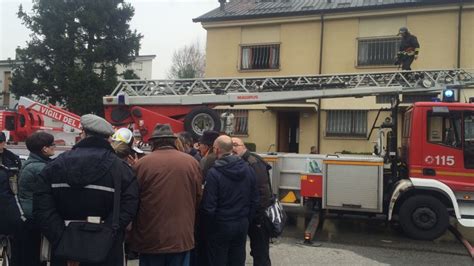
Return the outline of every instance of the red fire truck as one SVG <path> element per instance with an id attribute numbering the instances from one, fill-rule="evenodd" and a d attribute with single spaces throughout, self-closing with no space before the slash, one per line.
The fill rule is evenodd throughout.
<path id="1" fill-rule="evenodd" d="M 460 90 L 474 85 L 474 78 L 471 73 L 458 69 L 425 71 L 364 73 L 308 76 L 172 80 L 123 80 L 111 95 L 104 97 L 105 115 L 107 120 L 116 125 L 135 127 L 146 141 L 157 123 L 169 123 L 176 132 L 187 130 L 197 137 L 205 130 L 220 130 L 220 118 L 211 107 L 218 105 L 229 105 L 286 101 L 302 101 L 315 98 L 358 97 L 388 95 L 392 100 L 391 115 L 379 128 L 379 138 L 373 156 L 293 154 L 266 155 L 266 159 L 273 165 L 272 176 L 273 189 L 287 206 L 312 206 L 321 213 L 329 212 L 365 214 L 385 214 L 388 221 L 398 220 L 406 234 L 416 239 L 436 239 L 448 229 L 450 215 L 456 218 L 461 225 L 474 228 L 474 103 L 426 102 L 415 103 L 404 115 L 402 137 L 398 136 L 399 96 L 420 93 L 441 93 L 445 101 L 459 101 L 456 97 Z M 285 200 L 288 194 L 294 195 L 291 200 Z M 402 139 L 401 151 L 397 142 Z M 306 238 L 313 237 L 310 231 Z"/>
<path id="2" fill-rule="evenodd" d="M 383 142 L 383 133 L 372 156 L 339 155 L 288 155 L 274 156 L 276 171 L 274 175 L 287 180 L 291 176 L 300 179 L 300 192 L 301 202 L 316 209 L 321 215 L 322 211 L 340 213 L 385 214 L 388 221 L 397 221 L 406 234 L 416 239 L 431 240 L 438 238 L 448 229 L 450 216 L 455 217 L 460 224 L 467 227 L 474 227 L 474 103 L 432 102 L 418 102 L 411 106 L 404 115 L 401 149 L 397 148 L 397 137 L 389 137 L 386 146 Z M 397 132 L 396 120 L 398 105 L 393 105 L 391 118 L 381 125 L 380 132 Z M 309 170 L 308 163 L 316 163 L 316 171 Z M 315 231 L 307 230 L 306 238 L 310 239 Z M 449 94 L 451 90 L 444 90 Z"/>

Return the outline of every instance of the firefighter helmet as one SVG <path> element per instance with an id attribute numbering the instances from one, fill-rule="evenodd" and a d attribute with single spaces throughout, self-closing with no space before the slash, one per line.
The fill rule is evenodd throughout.
<path id="1" fill-rule="evenodd" d="M 409 33 L 408 32 L 408 28 L 406 27 L 401 27 L 399 30 L 399 34 Z"/>
<path id="2" fill-rule="evenodd" d="M 133 134 L 129 129 L 125 128 L 120 128 L 113 134 L 112 139 L 112 140 L 116 141 L 120 141 L 125 143 L 128 144 L 131 142 L 133 135 Z"/>

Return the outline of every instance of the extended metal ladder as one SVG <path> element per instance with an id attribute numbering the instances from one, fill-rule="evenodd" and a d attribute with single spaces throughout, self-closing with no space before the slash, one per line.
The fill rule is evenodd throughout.
<path id="1" fill-rule="evenodd" d="M 127 104 L 134 105 L 152 105 L 157 104 L 166 105 L 197 104 L 238 104 L 271 102 L 317 98 L 361 96 L 438 91 L 448 85 L 474 85 L 474 73 L 461 69 L 446 69 L 440 70 L 403 71 L 363 73 L 304 76 L 223 78 L 160 80 L 121 80 L 110 96 L 104 97 L 104 105 L 110 105 L 117 104 L 117 95 L 127 95 Z"/>

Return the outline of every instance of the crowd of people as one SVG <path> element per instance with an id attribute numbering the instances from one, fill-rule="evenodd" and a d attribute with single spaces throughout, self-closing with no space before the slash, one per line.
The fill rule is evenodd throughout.
<path id="1" fill-rule="evenodd" d="M 18 189 L 13 189 L 10 181 L 13 173 L 3 170 L 0 176 L 0 189 L 9 188 L 13 196 L 9 202 L 7 195 L 0 194 L 0 203 L 21 206 L 16 213 L 13 206 L 7 216 L 19 218 L 0 222 L 0 234 L 10 234 L 12 238 L 12 265 L 27 266 L 43 265 L 46 259 L 53 265 L 126 265 L 126 254 L 138 255 L 140 266 L 168 265 L 244 265 L 246 260 L 246 241 L 249 236 L 253 265 L 271 265 L 269 251 L 271 223 L 265 215 L 265 209 L 272 204 L 272 199 L 269 176 L 270 167 L 263 159 L 247 150 L 243 141 L 214 131 L 205 131 L 196 144 L 188 132 L 174 133 L 169 125 L 157 125 L 149 139 L 151 152 L 147 154 L 135 147 L 132 132 L 124 127 L 116 131 L 104 118 L 89 114 L 81 117 L 82 131 L 80 141 L 70 150 L 62 153 L 54 159 L 55 149 L 54 136 L 45 132 L 37 132 L 28 137 L 26 144 L 30 154 L 20 171 L 17 179 Z M 0 133 L 0 153 L 3 165 L 20 167 L 19 157 L 4 148 L 5 136 Z"/>

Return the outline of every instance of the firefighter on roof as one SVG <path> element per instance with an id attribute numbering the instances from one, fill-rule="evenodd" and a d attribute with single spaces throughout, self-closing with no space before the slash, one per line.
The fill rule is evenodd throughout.
<path id="1" fill-rule="evenodd" d="M 416 36 L 412 35 L 406 27 L 400 27 L 398 35 L 402 36 L 398 54 L 397 53 L 397 58 L 396 65 L 401 65 L 402 70 L 411 70 L 411 66 L 412 62 L 418 58 L 419 50 L 420 46 Z"/>

